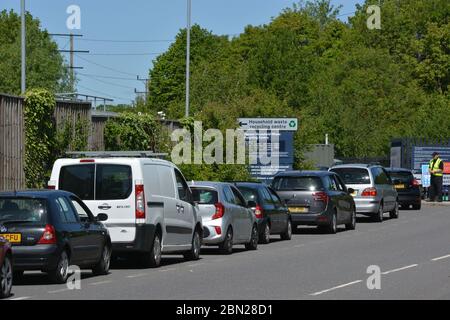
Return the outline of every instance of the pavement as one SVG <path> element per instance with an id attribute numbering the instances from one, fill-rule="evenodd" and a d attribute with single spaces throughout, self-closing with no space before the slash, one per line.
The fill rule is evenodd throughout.
<path id="1" fill-rule="evenodd" d="M 109 275 L 93 277 L 89 271 L 82 272 L 81 290 L 69 290 L 66 285 L 55 285 L 50 283 L 44 274 L 34 272 L 26 273 L 22 279 L 14 284 L 12 300 L 50 300 L 111 299 L 116 300 L 139 299 L 198 300 L 238 299 L 273 300 L 283 299 L 304 300 L 329 299 L 334 300 L 353 299 L 450 299 L 450 209 L 447 204 L 432 204 L 424 202 L 421 211 L 401 210 L 399 219 L 389 219 L 387 214 L 383 223 L 375 223 L 364 217 L 358 217 L 356 231 L 345 231 L 342 226 L 336 235 L 322 234 L 312 227 L 300 227 L 290 241 L 281 241 L 278 236 L 272 236 L 271 244 L 259 246 L 257 251 L 246 251 L 243 246 L 236 246 L 233 255 L 223 256 L 214 248 L 203 249 L 200 261 L 186 262 L 179 256 L 165 256 L 161 267 L 157 269 L 142 269 L 131 260 L 119 261 L 113 265 Z"/>

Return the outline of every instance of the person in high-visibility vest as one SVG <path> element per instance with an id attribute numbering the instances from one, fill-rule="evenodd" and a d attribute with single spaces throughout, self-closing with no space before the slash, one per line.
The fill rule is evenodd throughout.
<path id="1" fill-rule="evenodd" d="M 436 196 L 438 202 L 442 202 L 442 191 L 443 179 L 444 163 L 440 158 L 438 152 L 434 152 L 432 155 L 433 158 L 430 160 L 429 167 L 429 172 L 431 176 L 430 190 L 429 195 L 429 201 L 436 201 Z"/>

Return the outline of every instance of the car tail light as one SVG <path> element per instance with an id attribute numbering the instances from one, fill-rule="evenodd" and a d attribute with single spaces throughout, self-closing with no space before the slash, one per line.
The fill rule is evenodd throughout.
<path id="1" fill-rule="evenodd" d="M 217 235 L 221 235 L 222 233 L 221 227 L 220 226 L 216 226 L 214 227 L 217 234 Z"/>
<path id="2" fill-rule="evenodd" d="M 366 197 L 373 197 L 377 196 L 377 192 L 376 188 L 370 187 L 372 188 L 368 188 L 364 189 L 362 193 L 361 192 L 361 196 Z"/>
<path id="3" fill-rule="evenodd" d="M 49 180 L 47 185 L 47 189 L 54 190 L 56 189 L 56 182 L 53 180 Z"/>
<path id="4" fill-rule="evenodd" d="M 260 219 L 263 218 L 263 208 L 259 205 L 257 205 L 254 212 L 256 217 L 256 218 Z"/>
<path id="5" fill-rule="evenodd" d="M 53 226 L 49 224 L 48 223 L 45 227 L 45 229 L 41 237 L 38 242 L 38 244 L 56 244 L 56 234 L 55 230 Z"/>
<path id="6" fill-rule="evenodd" d="M 219 202 L 215 204 L 216 211 L 214 215 L 212 216 L 212 220 L 218 219 L 223 217 L 225 209 L 223 204 Z"/>
<path id="7" fill-rule="evenodd" d="M 327 203 L 328 203 L 329 199 L 329 197 L 327 193 L 322 191 L 323 192 L 319 192 L 313 193 L 313 200 L 316 201 L 321 201 Z"/>
<path id="8" fill-rule="evenodd" d="M 146 219 L 145 202 L 144 185 L 140 184 L 135 185 L 135 190 L 136 206 L 135 213 L 136 219 Z"/>
<path id="9" fill-rule="evenodd" d="M 415 179 L 413 179 L 412 182 L 412 186 L 419 186 L 420 185 L 418 181 Z"/>

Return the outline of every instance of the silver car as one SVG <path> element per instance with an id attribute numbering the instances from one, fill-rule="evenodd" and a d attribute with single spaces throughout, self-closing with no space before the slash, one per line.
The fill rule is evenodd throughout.
<path id="1" fill-rule="evenodd" d="M 354 189 L 352 195 L 354 198 L 357 213 L 371 216 L 376 222 L 383 222 L 383 213 L 389 212 L 391 218 L 398 218 L 399 211 L 398 200 L 398 195 L 393 182 L 389 175 L 383 167 L 379 165 L 357 164 L 344 164 L 331 167 L 329 170 L 338 174 L 342 179 L 348 188 Z"/>
<path id="2" fill-rule="evenodd" d="M 228 183 L 214 182 L 193 182 L 189 184 L 193 194 L 194 201 L 198 204 L 198 215 L 202 218 L 203 226 L 203 245 L 210 246 L 219 246 L 221 252 L 227 254 L 231 254 L 233 249 L 233 245 L 240 244 L 244 244 L 247 250 L 257 250 L 258 238 L 257 220 L 251 208 L 253 203 L 247 203 L 238 189 L 233 185 Z"/>

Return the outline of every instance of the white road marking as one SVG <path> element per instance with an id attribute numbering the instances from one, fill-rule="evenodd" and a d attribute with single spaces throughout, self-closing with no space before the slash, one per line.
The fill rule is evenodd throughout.
<path id="1" fill-rule="evenodd" d="M 325 293 L 338 289 L 353 285 L 354 284 L 356 284 L 362 282 L 362 280 L 357 280 L 355 281 L 341 285 L 328 289 L 314 293 L 310 294 L 311 296 L 315 296 L 320 295 L 324 293 Z"/>
<path id="2" fill-rule="evenodd" d="M 131 275 L 127 276 L 127 278 L 135 278 L 149 275 L 145 273 L 141 274 L 139 274 Z"/>
<path id="3" fill-rule="evenodd" d="M 418 266 L 418 264 L 414 264 L 412 265 L 411 265 L 395 269 L 384 272 L 381 273 L 384 275 L 400 271 L 412 268 Z"/>
<path id="4" fill-rule="evenodd" d="M 8 300 L 13 300 L 17 301 L 22 300 L 31 299 L 31 297 L 19 297 L 15 298 L 12 298 Z"/>
<path id="5" fill-rule="evenodd" d="M 95 285 L 93 286 L 98 285 L 105 284 L 113 282 L 110 280 L 105 280 L 107 281 L 103 281 L 91 283 L 88 285 Z"/>
<path id="6" fill-rule="evenodd" d="M 437 261 L 445 259 L 450 258 L 450 254 L 448 255 L 447 255 L 439 257 L 432 259 L 430 260 L 433 261 Z"/>

